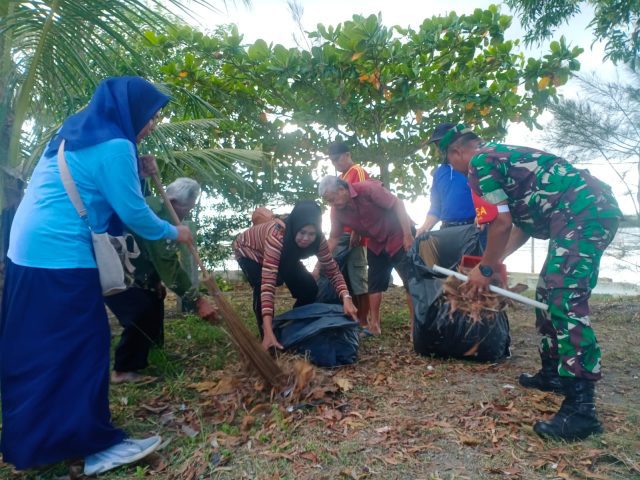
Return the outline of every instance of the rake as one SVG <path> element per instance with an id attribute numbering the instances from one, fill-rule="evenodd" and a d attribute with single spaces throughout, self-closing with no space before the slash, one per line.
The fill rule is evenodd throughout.
<path id="1" fill-rule="evenodd" d="M 490 291 L 509 298 L 518 302 L 529 305 L 542 310 L 547 311 L 549 307 L 545 304 L 508 290 L 492 285 L 489 286 Z M 432 270 L 439 273 L 453 276 L 464 282 L 468 281 L 468 277 L 462 273 L 445 268 L 437 265 L 433 265 Z"/>

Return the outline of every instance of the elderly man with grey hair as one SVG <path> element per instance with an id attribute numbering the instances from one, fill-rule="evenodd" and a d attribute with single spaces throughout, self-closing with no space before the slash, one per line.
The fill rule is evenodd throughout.
<path id="1" fill-rule="evenodd" d="M 369 295 L 371 317 L 369 323 L 369 331 L 375 335 L 380 335 L 380 310 L 383 292 L 388 289 L 392 270 L 396 270 L 400 276 L 406 289 L 409 275 L 412 267 L 406 253 L 413 245 L 412 223 L 401 200 L 384 188 L 380 182 L 371 180 L 350 184 L 334 176 L 325 176 L 319 184 L 319 194 L 331 207 L 331 231 L 328 241 L 328 245 L 331 252 L 336 247 L 345 227 L 349 227 L 358 234 L 368 238 L 367 251 Z M 413 319 L 413 308 L 410 296 L 407 294 L 411 326 Z"/>
<path id="2" fill-rule="evenodd" d="M 147 356 L 152 345 L 162 346 L 163 340 L 164 300 L 166 293 L 165 286 L 181 297 L 195 301 L 198 313 L 202 318 L 211 319 L 217 315 L 212 303 L 198 293 L 198 277 L 192 261 L 190 252 L 183 245 L 173 241 L 161 240 L 146 240 L 134 234 L 134 238 L 140 250 L 140 256 L 132 261 L 135 268 L 131 286 L 124 292 L 104 298 L 106 303 L 124 328 L 120 341 L 116 348 L 112 383 L 137 382 L 154 379 L 138 372 L 148 366 Z M 197 202 L 200 192 L 200 186 L 195 180 L 188 178 L 179 178 L 166 187 L 166 192 L 176 213 L 181 221 L 188 217 Z M 147 197 L 147 203 L 161 219 L 171 220 L 169 212 L 160 197 Z M 195 237 L 193 222 L 183 222 L 190 227 Z"/>

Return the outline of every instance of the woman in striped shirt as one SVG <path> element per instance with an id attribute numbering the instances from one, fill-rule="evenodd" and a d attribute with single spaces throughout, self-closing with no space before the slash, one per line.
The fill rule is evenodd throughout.
<path id="1" fill-rule="evenodd" d="M 275 219 L 253 226 L 239 235 L 234 241 L 232 246 L 239 265 L 253 288 L 253 307 L 261 334 L 263 347 L 267 349 L 271 347 L 283 348 L 274 335 L 272 328 L 272 320 L 274 312 L 275 287 L 285 283 L 296 301 L 293 308 L 315 302 L 318 288 L 315 280 L 300 261 L 315 254 L 343 303 L 345 314 L 356 320 L 357 311 L 348 292 L 344 279 L 330 253 L 321 229 L 321 209 L 314 201 L 306 200 L 297 203 L 289 216 L 285 220 Z"/>

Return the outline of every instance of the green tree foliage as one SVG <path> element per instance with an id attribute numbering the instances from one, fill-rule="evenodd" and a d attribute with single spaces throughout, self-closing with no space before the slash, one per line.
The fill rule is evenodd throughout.
<path id="1" fill-rule="evenodd" d="M 577 162 L 590 161 L 595 157 L 604 159 L 611 167 L 619 182 L 626 187 L 629 197 L 633 203 L 637 217 L 640 218 L 640 186 L 635 185 L 635 200 L 633 190 L 634 186 L 628 182 L 625 174 L 628 166 L 635 164 L 640 175 L 640 87 L 640 74 L 634 72 L 630 83 L 605 82 L 594 76 L 577 76 L 576 81 L 581 93 L 578 99 L 563 99 L 549 106 L 555 117 L 546 137 L 550 145 L 561 150 Z"/>
<path id="2" fill-rule="evenodd" d="M 76 1 L 37 2 L 38 14 L 29 26 L 33 39 L 25 48 L 25 69 L 19 69 L 19 15 L 29 17 L 23 2 L 11 2 L 7 16 L 0 21 L 3 37 L 12 32 L 9 60 L 11 74 L 23 80 L 39 67 L 27 111 L 20 123 L 33 122 L 33 139 L 20 136 L 20 155 L 11 164 L 24 167 L 30 141 L 46 138 L 46 132 L 88 99 L 96 82 L 106 74 L 140 73 L 171 88 L 174 98 L 165 120 L 141 150 L 154 153 L 165 160 L 165 176 L 191 175 L 205 182 L 205 190 L 214 198 L 216 217 L 211 229 L 217 242 L 243 223 L 239 214 L 260 203 L 291 203 L 297 199 L 316 196 L 312 172 L 328 141 L 340 135 L 354 146 L 354 157 L 368 166 L 377 166 L 383 181 L 407 197 L 424 193 L 425 168 L 436 160 L 427 156 L 426 141 L 437 122 L 463 120 L 472 124 L 487 138 L 503 137 L 509 120 L 536 127 L 536 119 L 556 94 L 556 87 L 565 83 L 571 72 L 578 69 L 579 48 L 568 49 L 563 40 L 551 43 L 549 52 L 540 59 L 526 58 L 518 51 L 518 41 L 504 41 L 504 33 L 512 21 L 495 7 L 460 16 L 454 14 L 426 19 L 417 30 L 384 26 L 379 16 L 357 17 L 334 27 L 319 26 L 307 35 L 309 48 L 287 48 L 260 40 L 246 47 L 236 27 L 220 27 L 205 35 L 168 16 L 154 23 L 155 15 L 142 20 L 135 11 L 121 10 L 130 4 L 142 8 L 137 2 L 99 2 L 91 8 L 99 25 L 88 26 L 71 37 L 64 35 L 64 24 L 82 22 L 79 15 L 89 15 Z M 55 61 L 79 43 L 68 64 Z M 12 99 L 24 95 L 16 82 Z M 39 45 L 52 45 L 35 57 Z M 80 67 L 80 60 L 91 59 L 86 67 Z M 255 153 L 239 153 L 236 149 L 247 149 Z M 215 230 L 223 221 L 227 227 Z"/>
<path id="3" fill-rule="evenodd" d="M 208 130 L 201 136 L 189 136 L 189 149 L 217 146 L 226 149 L 251 149 L 263 155 L 252 163 L 238 162 L 233 165 L 235 175 L 221 176 L 215 181 L 209 182 L 213 196 L 221 196 L 234 209 L 251 207 L 265 202 L 291 204 L 305 194 L 310 195 L 314 188 L 311 163 L 306 157 L 319 136 L 315 131 L 287 128 L 284 120 L 270 109 L 257 86 L 234 74 L 234 65 L 244 62 L 248 54 L 242 43 L 242 37 L 235 26 L 221 26 L 208 36 L 185 25 L 176 25 L 162 32 L 146 32 L 146 56 L 157 64 L 157 80 L 203 100 L 211 107 L 210 117 L 215 117 L 216 127 Z M 193 111 L 174 111 L 174 119 L 192 117 Z M 177 105 L 189 104 L 178 99 Z"/>
<path id="4" fill-rule="evenodd" d="M 530 127 L 556 93 L 556 87 L 566 82 L 571 71 L 578 70 L 579 47 L 569 50 L 563 40 L 551 43 L 551 51 L 541 59 L 525 58 L 517 52 L 517 42 L 503 40 L 511 19 L 494 8 L 464 16 L 451 15 L 426 19 L 418 30 L 384 26 L 378 16 L 359 17 L 331 28 L 319 24 L 316 31 L 308 33 L 308 48 L 287 48 L 260 40 L 246 47 L 235 26 L 221 26 L 207 35 L 182 25 L 146 33 L 143 43 L 146 60 L 157 65 L 157 80 L 200 98 L 212 106 L 217 127 L 201 137 L 191 136 L 192 148 L 213 143 L 228 148 L 257 148 L 266 154 L 259 165 L 237 167 L 236 173 L 245 183 L 229 178 L 207 190 L 215 200 L 207 209 L 216 213 L 214 222 L 201 232 L 209 244 L 229 240 L 229 231 L 248 225 L 248 218 L 237 215 L 260 203 L 289 204 L 301 198 L 316 198 L 316 185 L 311 174 L 328 141 L 339 135 L 351 141 L 356 159 L 370 166 L 377 166 L 386 184 L 394 184 L 397 191 L 411 198 L 424 192 L 425 168 L 436 160 L 427 156 L 425 143 L 437 122 L 461 119 L 477 126 L 486 137 L 499 138 L 505 134 L 508 121 L 525 122 Z M 190 116 L 192 112 L 175 110 L 172 122 Z"/>
<path id="5" fill-rule="evenodd" d="M 595 40 L 605 41 L 605 59 L 609 59 L 616 63 L 621 62 L 629 64 L 633 70 L 637 67 L 640 54 L 640 2 L 632 0 L 506 0 L 504 2 L 519 15 L 523 26 L 528 30 L 525 39 L 528 43 L 537 42 L 550 37 L 556 28 L 564 23 L 568 23 L 573 16 L 580 12 L 582 6 L 593 6 L 594 14 L 589 26 L 594 29 Z"/>
<path id="6" fill-rule="evenodd" d="M 528 58 L 517 52 L 518 42 L 503 40 L 512 18 L 501 14 L 496 6 L 484 10 L 477 9 L 470 15 L 426 18 L 418 30 L 384 26 L 378 16 L 358 17 L 333 27 L 317 26 L 317 30 L 307 33 L 313 45 L 310 49 L 288 48 L 259 40 L 249 47 L 244 55 L 234 56 L 223 68 L 225 74 L 252 87 L 263 103 L 265 110 L 286 121 L 289 128 L 301 129 L 309 136 L 320 132 L 324 141 L 339 134 L 354 146 L 354 157 L 362 163 L 378 166 L 382 180 L 407 196 L 416 196 L 424 191 L 426 166 L 434 161 L 424 154 L 425 142 L 436 124 L 442 121 L 462 120 L 474 125 L 487 138 L 504 137 L 508 121 L 523 122 L 530 127 L 536 126 L 536 119 L 556 93 L 556 87 L 565 83 L 571 72 L 580 68 L 576 57 L 583 51 L 579 48 L 568 49 L 563 39 L 551 43 L 551 51 L 540 59 Z M 322 145 L 315 141 L 309 146 L 315 149 Z M 313 155 L 315 150 L 307 150 L 306 157 Z"/>

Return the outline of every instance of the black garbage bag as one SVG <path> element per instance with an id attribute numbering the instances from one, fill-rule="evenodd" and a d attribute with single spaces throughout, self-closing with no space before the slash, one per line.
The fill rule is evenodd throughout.
<path id="1" fill-rule="evenodd" d="M 409 280 L 408 285 L 414 306 L 414 320 L 413 337 L 414 349 L 418 354 L 481 361 L 495 361 L 509 356 L 510 339 L 508 318 L 505 312 L 491 312 L 479 321 L 475 321 L 461 312 L 450 313 L 450 306 L 443 294 L 443 279 L 430 268 L 435 264 L 455 270 L 463 255 L 481 255 L 479 232 L 473 224 L 431 232 L 426 232 L 417 238 L 410 253 L 414 266 L 414 274 Z"/>
<path id="2" fill-rule="evenodd" d="M 329 304 L 336 304 L 343 305 L 338 295 L 330 281 L 325 275 L 321 273 L 317 281 L 318 289 L 318 293 L 315 300 L 316 303 Z"/>
<path id="3" fill-rule="evenodd" d="M 359 344 L 359 328 L 358 323 L 345 316 L 341 305 L 315 303 L 293 309 L 273 319 L 273 330 L 276 337 L 283 346 L 285 350 L 307 356 L 313 364 L 323 367 L 333 367 L 355 363 L 357 359 Z"/>
<path id="4" fill-rule="evenodd" d="M 316 303 L 335 304 L 342 304 L 342 303 L 328 277 L 322 271 L 317 281 L 318 289 L 318 293 L 316 297 Z M 348 287 L 349 284 L 349 280 L 347 272 L 346 263 L 350 250 L 347 248 L 340 248 L 339 244 L 333 253 L 334 259 L 338 265 Z"/>

